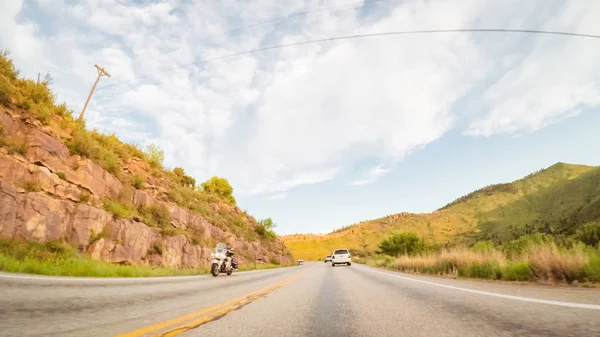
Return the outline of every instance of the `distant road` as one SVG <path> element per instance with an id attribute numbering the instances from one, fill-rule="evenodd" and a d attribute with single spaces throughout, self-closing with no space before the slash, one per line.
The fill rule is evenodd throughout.
<path id="1" fill-rule="evenodd" d="M 0 274 L 0 336 L 241 336 L 264 337 L 297 336 L 509 336 L 600 336 L 600 289 L 528 286 L 491 282 L 456 280 L 394 273 L 358 265 L 334 267 L 323 262 L 273 270 L 238 273 L 231 275 L 136 279 L 57 278 L 9 274 Z"/>

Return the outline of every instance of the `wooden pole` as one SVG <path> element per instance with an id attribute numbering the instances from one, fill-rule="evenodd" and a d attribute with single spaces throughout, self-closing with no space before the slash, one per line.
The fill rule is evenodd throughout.
<path id="1" fill-rule="evenodd" d="M 97 85 L 97 84 L 102 76 L 106 76 L 110 77 L 111 75 L 103 68 L 95 64 L 94 66 L 96 67 L 98 74 L 97 78 L 90 92 L 83 108 L 79 116 L 79 120 L 83 119 L 85 111 L 94 92 Z"/>

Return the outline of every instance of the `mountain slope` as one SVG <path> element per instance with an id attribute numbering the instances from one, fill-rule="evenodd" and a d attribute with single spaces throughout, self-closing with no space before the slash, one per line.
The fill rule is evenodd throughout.
<path id="1" fill-rule="evenodd" d="M 0 53 L 0 238 L 41 242 L 60 241 L 68 243 L 97 259 L 114 263 L 194 268 L 208 265 L 215 243 L 221 241 L 229 243 L 236 249 L 241 262 L 291 262 L 291 255 L 282 243 L 268 234 L 254 218 L 236 206 L 231 187 L 225 179 L 215 177 L 199 186 L 182 168 L 165 169 L 162 164 L 163 153 L 157 146 L 150 146 L 144 151 L 136 146 L 122 142 L 114 135 L 105 135 L 94 130 L 87 130 L 83 121 L 75 120 L 64 104 L 58 105 L 46 81 L 21 78 L 6 53 Z"/>
<path id="2" fill-rule="evenodd" d="M 294 256 L 309 259 L 317 259 L 329 254 L 336 248 L 343 247 L 358 249 L 375 249 L 378 243 L 392 231 L 409 231 L 414 232 L 430 241 L 442 244 L 447 243 L 470 242 L 479 239 L 490 239 L 497 242 L 502 242 L 523 234 L 537 231 L 570 234 L 580 225 L 600 218 L 600 167 L 596 167 L 559 163 L 511 183 L 492 185 L 473 192 L 450 203 L 437 211 L 427 214 L 402 213 L 364 222 L 348 227 L 341 231 L 324 235 L 292 235 L 281 238 Z"/>

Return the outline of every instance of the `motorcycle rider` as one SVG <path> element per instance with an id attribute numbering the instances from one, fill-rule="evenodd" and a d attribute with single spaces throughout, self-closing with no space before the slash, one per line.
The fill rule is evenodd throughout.
<path id="1" fill-rule="evenodd" d="M 230 260 L 231 264 L 231 267 L 232 265 L 233 269 L 239 269 L 237 268 L 238 266 L 237 261 L 233 258 L 235 251 L 234 253 L 234 248 L 230 247 L 232 246 L 227 245 L 226 252 L 226 256 L 229 262 Z"/>

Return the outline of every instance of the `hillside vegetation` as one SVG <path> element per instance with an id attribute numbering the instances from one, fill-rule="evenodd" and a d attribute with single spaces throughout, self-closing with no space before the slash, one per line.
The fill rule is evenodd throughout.
<path id="1" fill-rule="evenodd" d="M 529 175 L 514 182 L 488 186 L 460 198 L 432 213 L 424 214 L 401 213 L 363 222 L 326 235 L 292 235 L 281 238 L 294 256 L 310 260 L 322 259 L 336 248 L 345 247 L 358 251 L 375 251 L 381 241 L 394 232 L 413 232 L 430 243 L 440 246 L 471 245 L 480 240 L 488 240 L 497 246 L 527 234 L 540 233 L 565 237 L 572 235 L 583 225 L 600 219 L 600 167 L 596 167 L 558 163 L 552 166 Z"/>

